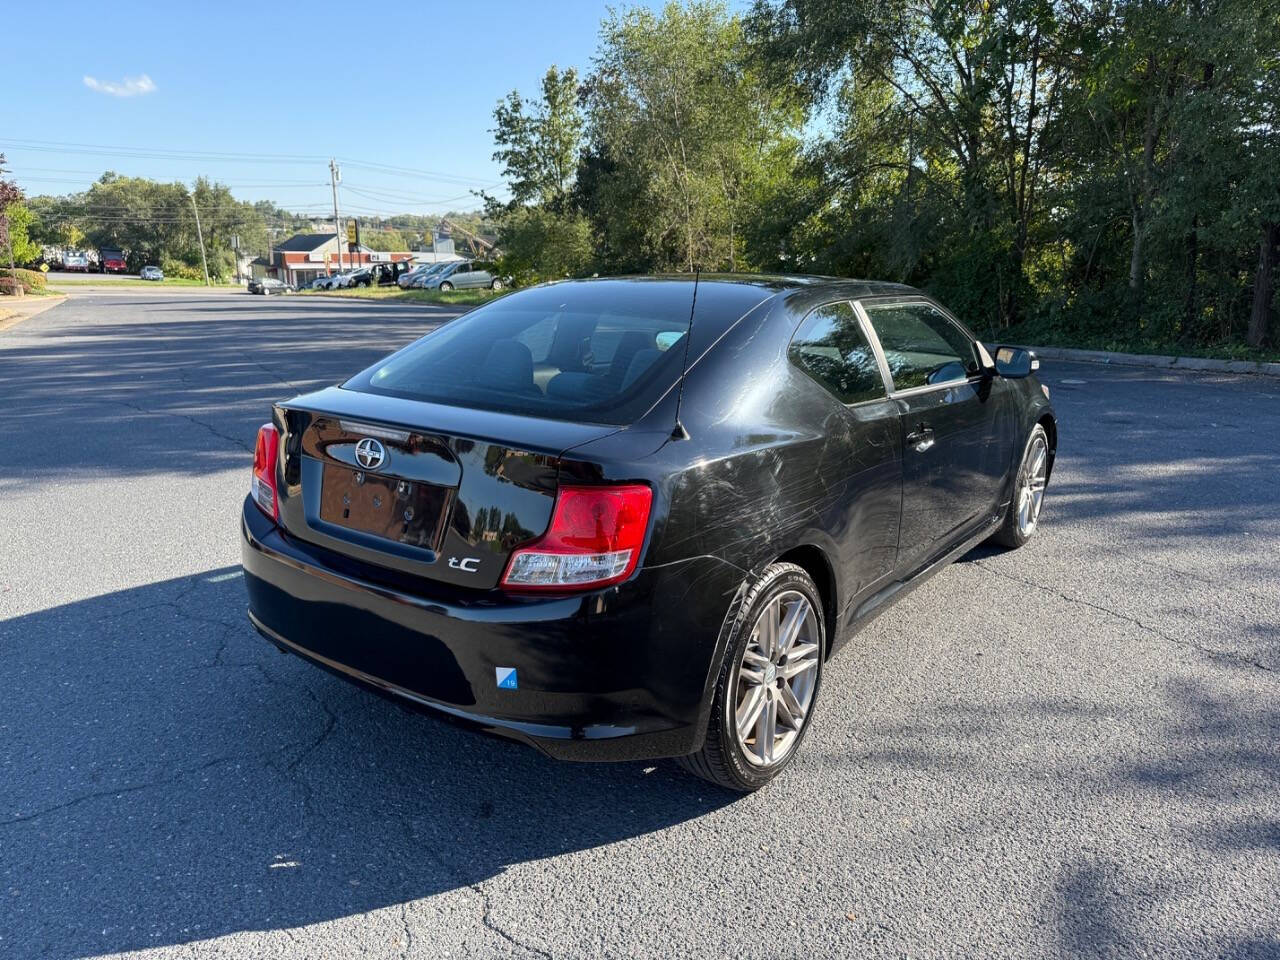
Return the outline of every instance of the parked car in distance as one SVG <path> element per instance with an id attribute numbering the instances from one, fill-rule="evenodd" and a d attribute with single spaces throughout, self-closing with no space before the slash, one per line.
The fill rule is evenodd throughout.
<path id="1" fill-rule="evenodd" d="M 122 274 L 126 272 L 127 268 L 124 252 L 117 248 L 99 248 L 99 272 Z"/>
<path id="2" fill-rule="evenodd" d="M 369 688 L 535 746 L 552 757 L 587 761 L 677 757 L 689 771 L 732 790 L 755 790 L 785 770 L 803 741 L 820 698 L 846 692 L 822 687 L 826 661 L 861 626 L 979 542 L 1018 547 L 1034 537 L 1058 442 L 1056 420 L 1033 353 L 1013 346 L 988 349 L 933 298 L 900 284 L 822 278 L 714 276 L 566 281 L 518 291 L 465 314 L 338 385 L 282 401 L 259 432 L 241 526 L 241 553 L 252 624 L 272 643 Z M 976 611 L 991 602 L 978 571 L 952 585 Z"/>
<path id="3" fill-rule="evenodd" d="M 398 278 L 408 272 L 408 261 L 397 261 L 395 262 L 383 262 L 370 264 L 352 273 L 344 285 L 351 287 L 368 287 L 376 285 L 380 286 L 395 284 Z"/>
<path id="4" fill-rule="evenodd" d="M 437 289 L 444 292 L 456 289 L 479 288 L 501 289 L 505 282 L 494 273 L 494 265 L 490 263 L 465 260 L 448 263 L 444 269 L 425 278 L 422 289 Z"/>
<path id="5" fill-rule="evenodd" d="M 447 261 L 443 261 L 435 263 L 420 265 L 402 274 L 397 280 L 397 284 L 403 289 L 413 288 L 417 283 L 428 275 L 438 271 L 446 265 Z"/>
<path id="6" fill-rule="evenodd" d="M 312 285 L 313 289 L 331 290 L 338 287 L 342 279 L 348 275 L 347 273 L 333 273 L 328 275 L 317 278 Z"/>
<path id="7" fill-rule="evenodd" d="M 294 291 L 295 287 L 275 278 L 266 277 L 250 279 L 247 289 L 249 293 L 267 295 L 271 294 L 290 293 Z"/>
<path id="8" fill-rule="evenodd" d="M 141 280 L 156 281 L 164 281 L 164 276 L 163 272 L 158 266 L 150 265 L 145 265 L 140 271 L 139 276 Z"/>
<path id="9" fill-rule="evenodd" d="M 69 253 L 64 255 L 62 263 L 64 271 L 73 272 L 89 272 L 90 266 L 89 260 L 87 254 L 79 253 Z"/>
<path id="10" fill-rule="evenodd" d="M 428 269 L 414 276 L 409 285 L 409 289 L 425 289 L 427 284 L 432 277 L 437 275 L 450 265 L 447 261 L 433 265 Z"/>

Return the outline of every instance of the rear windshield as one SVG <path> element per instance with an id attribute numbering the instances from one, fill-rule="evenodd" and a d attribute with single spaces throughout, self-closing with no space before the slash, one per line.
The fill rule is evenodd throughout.
<path id="1" fill-rule="evenodd" d="M 474 311 L 419 340 L 344 384 L 345 388 L 443 404 L 569 421 L 624 425 L 643 414 L 680 375 L 692 304 L 691 283 L 587 283 L 554 285 L 516 293 Z"/>

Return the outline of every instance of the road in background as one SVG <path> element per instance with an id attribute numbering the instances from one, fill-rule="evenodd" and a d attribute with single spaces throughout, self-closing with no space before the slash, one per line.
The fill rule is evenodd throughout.
<path id="1" fill-rule="evenodd" d="M 1280 956 L 1280 860 L 1280 384 L 1273 380 L 1061 364 L 1043 370 L 1060 415 L 1061 447 L 1039 533 L 1023 551 L 975 550 L 860 633 L 830 665 L 813 727 L 795 764 L 774 786 L 750 797 L 728 796 L 669 763 L 574 766 L 398 708 L 273 649 L 246 624 L 237 527 L 255 432 L 273 400 L 341 379 L 456 313 L 449 308 L 124 290 L 82 294 L 0 335 L 0 653 L 0 954 L 8 958 L 85 956 L 134 951 L 165 956 L 663 957 Z"/>

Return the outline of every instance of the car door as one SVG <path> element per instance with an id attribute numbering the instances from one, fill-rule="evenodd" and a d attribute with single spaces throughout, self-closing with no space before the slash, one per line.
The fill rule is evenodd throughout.
<path id="1" fill-rule="evenodd" d="M 834 398 L 838 406 L 838 422 L 828 421 L 821 460 L 815 467 L 823 488 L 835 491 L 822 523 L 836 541 L 839 563 L 840 595 L 853 605 L 870 594 L 896 571 L 902 503 L 901 417 L 898 404 L 890 398 L 887 383 L 864 323 L 850 301 L 828 303 L 811 310 L 798 325 L 787 351 L 790 362 Z"/>
<path id="2" fill-rule="evenodd" d="M 458 266 L 449 279 L 456 289 L 463 289 L 472 285 L 472 277 L 473 271 L 471 262 L 465 262 L 458 265 Z"/>
<path id="3" fill-rule="evenodd" d="M 861 300 L 859 307 L 876 339 L 876 345 L 899 410 L 904 441 L 902 518 L 898 562 L 899 571 L 910 571 L 925 564 L 967 536 L 995 513 L 1007 469 L 1008 445 L 1003 436 L 1007 431 L 1002 413 L 1007 396 L 990 374 L 990 360 L 982 346 L 937 304 L 922 298 L 886 298 Z"/>

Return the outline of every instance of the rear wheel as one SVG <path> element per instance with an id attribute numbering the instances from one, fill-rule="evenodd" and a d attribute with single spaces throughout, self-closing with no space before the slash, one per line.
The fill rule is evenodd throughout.
<path id="1" fill-rule="evenodd" d="M 706 739 L 702 750 L 679 761 L 688 771 L 728 789 L 746 792 L 765 786 L 791 762 L 808 728 L 820 687 L 826 646 L 821 597 L 810 576 L 796 564 L 778 563 L 769 566 L 743 603 L 717 681 Z"/>
<path id="2" fill-rule="evenodd" d="M 1028 542 L 1036 530 L 1047 484 L 1048 464 L 1048 446 L 1047 435 L 1042 425 L 1036 424 L 1027 441 L 1015 481 L 1013 495 L 1006 515 L 999 529 L 992 537 L 992 541 L 1010 548 L 1017 548 Z"/>

